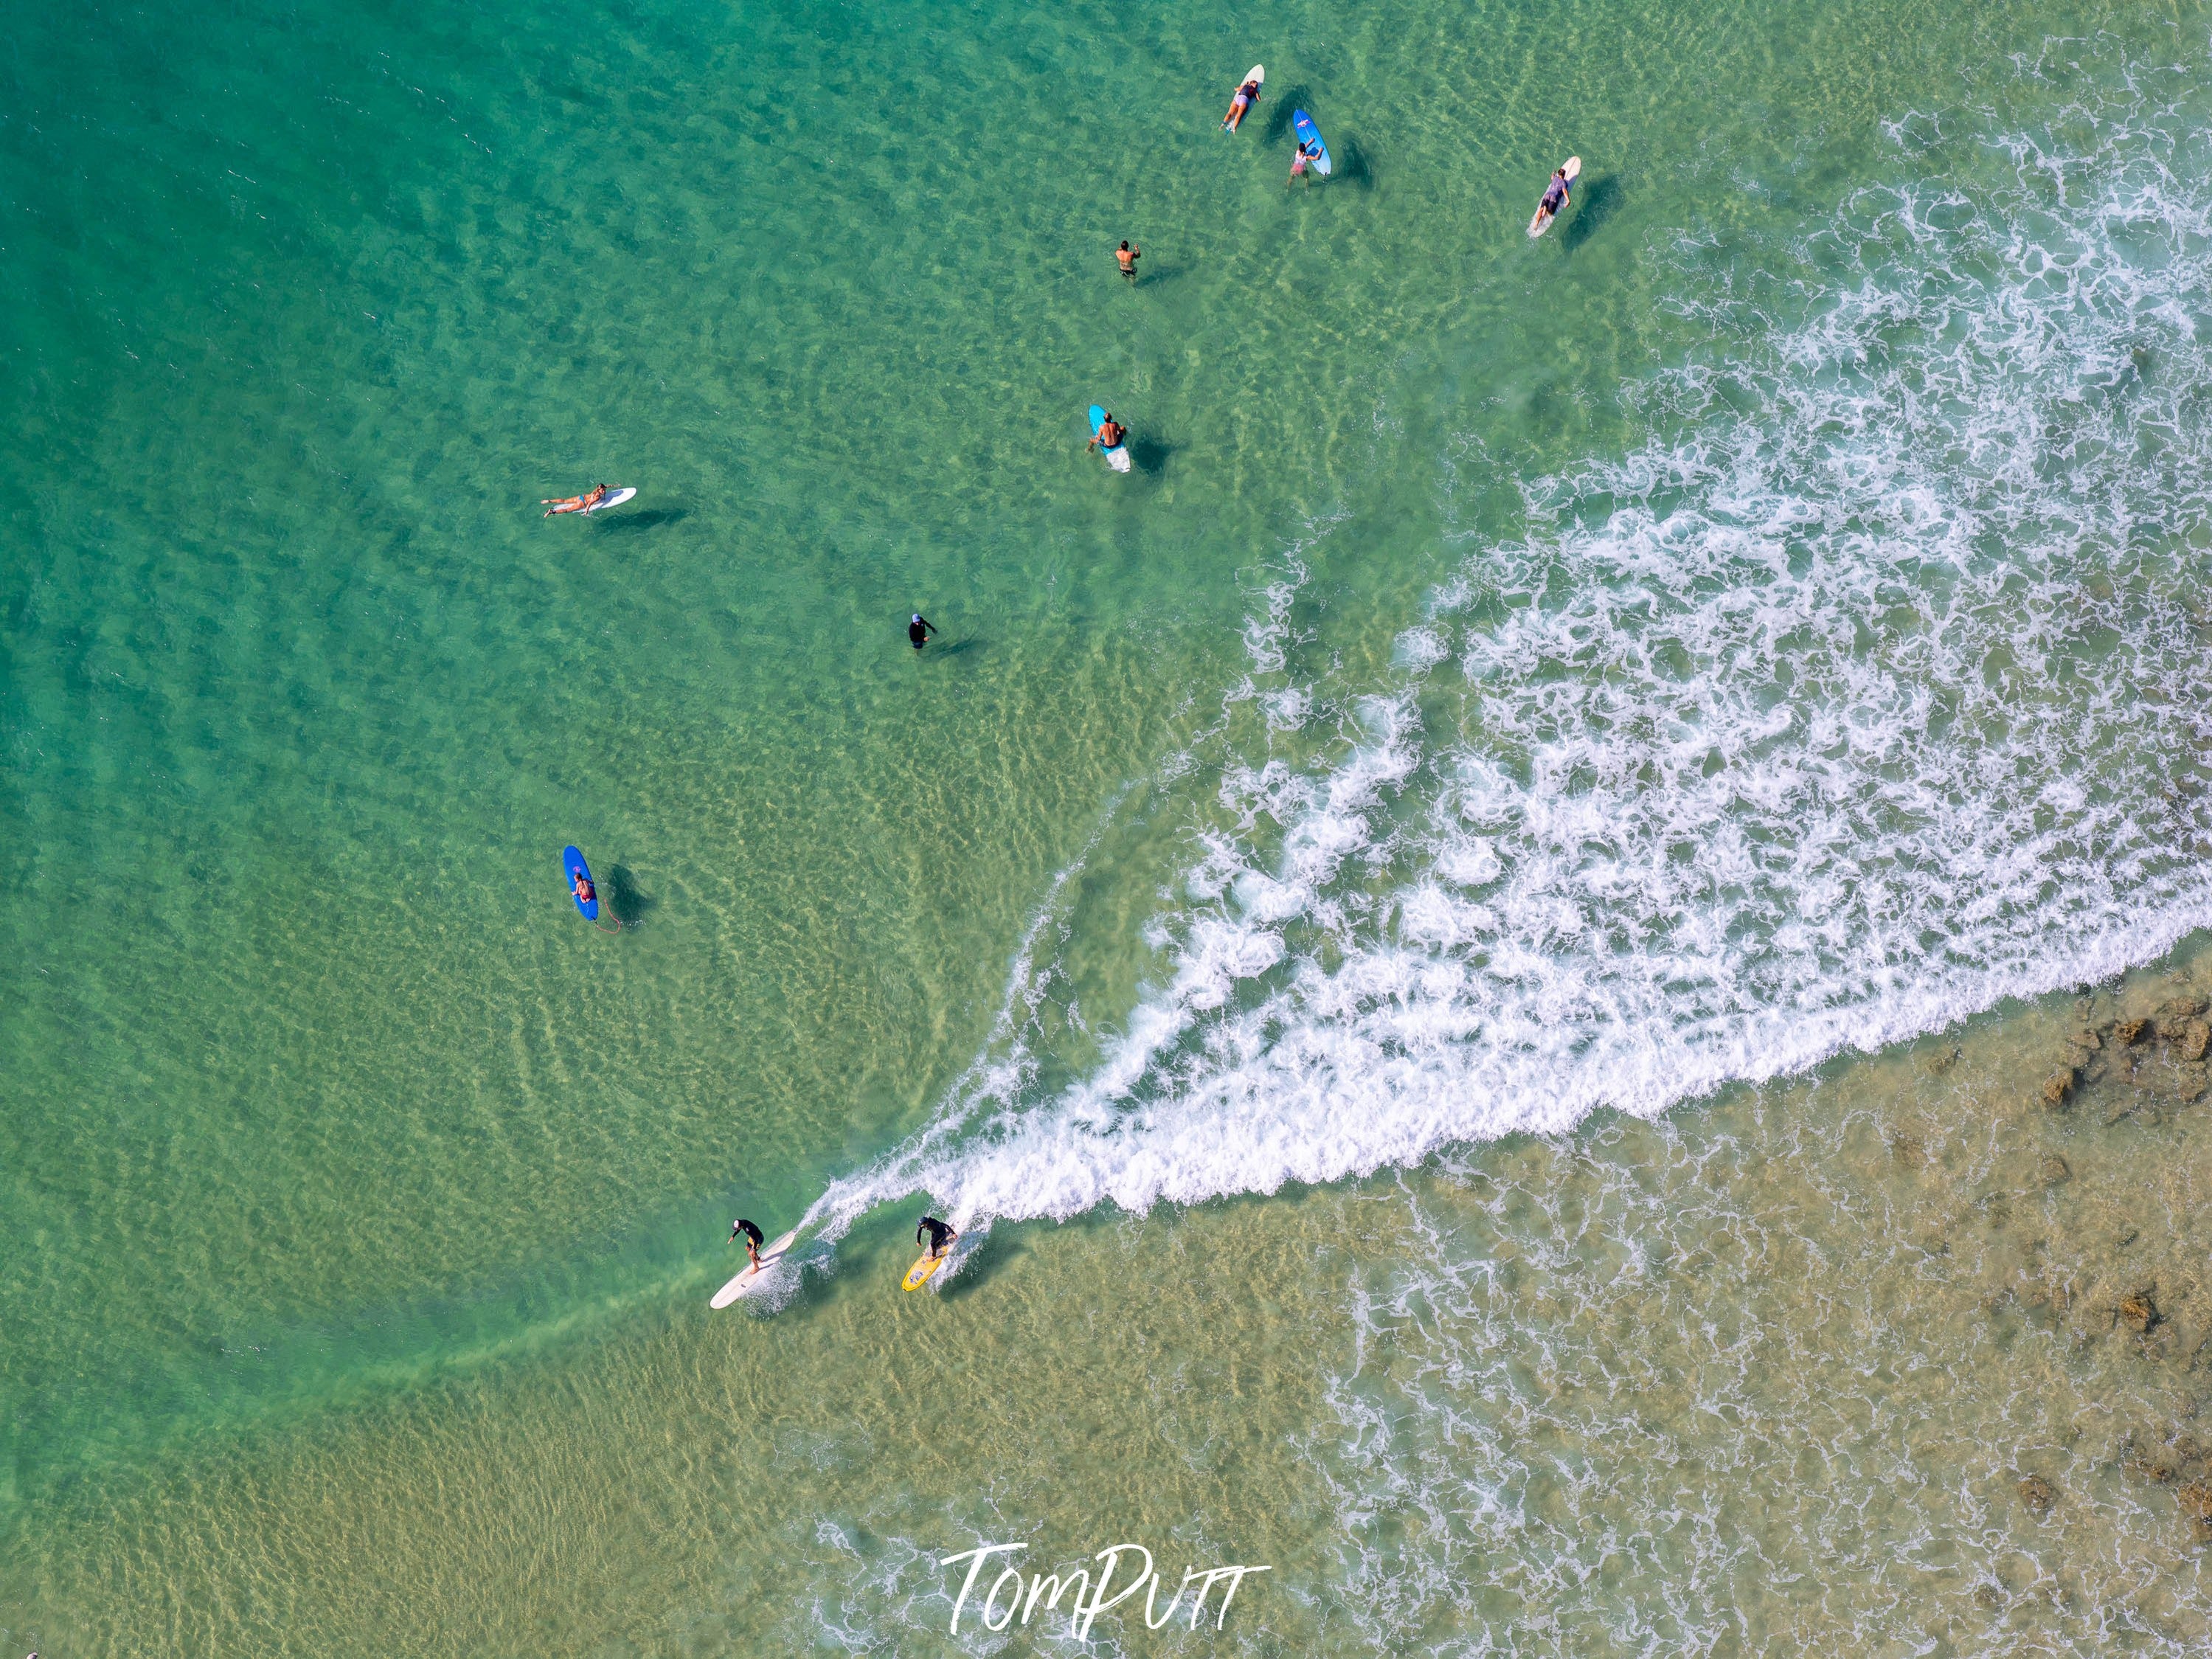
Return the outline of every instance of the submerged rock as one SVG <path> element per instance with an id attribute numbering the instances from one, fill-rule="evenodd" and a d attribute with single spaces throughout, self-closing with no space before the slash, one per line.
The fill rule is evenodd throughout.
<path id="1" fill-rule="evenodd" d="M 2063 1158 L 2053 1154 L 2043 1158 L 2040 1167 L 2041 1178 L 2045 1185 L 2055 1185 L 2070 1179 L 2071 1170 Z"/>
<path id="2" fill-rule="evenodd" d="M 2124 1296 L 2118 1305 L 2120 1321 L 2138 1334 L 2144 1334 L 2159 1323 L 2160 1316 L 2155 1304 L 2154 1287 L 2147 1287 Z"/>
<path id="3" fill-rule="evenodd" d="M 2022 1501 L 2031 1511 L 2039 1516 L 2048 1512 L 2055 1502 L 2055 1492 L 2049 1483 L 2038 1476 L 2029 1475 L 2019 1479 L 2017 1491 Z"/>
<path id="4" fill-rule="evenodd" d="M 2184 1513 L 2191 1521 L 2198 1543 L 2212 1542 L 2212 1483 L 2199 1479 L 2180 1487 L 2177 1496 Z"/>

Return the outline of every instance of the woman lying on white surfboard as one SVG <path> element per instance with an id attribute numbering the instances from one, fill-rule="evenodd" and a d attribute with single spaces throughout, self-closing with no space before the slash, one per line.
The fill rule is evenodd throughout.
<path id="1" fill-rule="evenodd" d="M 1224 129 L 1233 133 L 1237 131 L 1243 119 L 1260 94 L 1264 82 L 1264 70 L 1256 64 L 1237 88 L 1231 106 L 1222 123 Z"/>
<path id="2" fill-rule="evenodd" d="M 608 486 L 596 483 L 589 490 L 579 495 L 559 499 L 547 498 L 540 502 L 550 509 L 544 516 L 550 517 L 560 514 L 583 512 L 588 513 L 604 501 L 609 493 Z"/>
<path id="3" fill-rule="evenodd" d="M 619 506 L 634 497 L 637 492 L 635 488 L 626 487 L 613 489 L 603 483 L 596 483 L 582 495 L 560 499 L 543 498 L 540 502 L 549 509 L 543 516 L 549 517 L 562 514 L 592 514 L 604 507 Z"/>

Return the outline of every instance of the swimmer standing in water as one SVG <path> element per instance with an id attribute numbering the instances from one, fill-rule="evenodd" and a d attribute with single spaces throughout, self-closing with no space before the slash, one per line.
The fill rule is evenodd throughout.
<path id="1" fill-rule="evenodd" d="M 920 612 L 911 613 L 908 631 L 910 642 L 914 649 L 918 652 L 923 649 L 929 637 L 937 630 Z"/>
<path id="2" fill-rule="evenodd" d="M 1116 252 L 1118 266 L 1125 278 L 1133 282 L 1136 276 L 1136 261 L 1141 258 L 1141 250 L 1133 248 L 1128 240 L 1123 240 Z"/>

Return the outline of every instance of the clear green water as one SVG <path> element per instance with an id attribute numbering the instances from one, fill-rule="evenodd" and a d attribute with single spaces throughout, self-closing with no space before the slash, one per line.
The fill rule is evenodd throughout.
<path id="1" fill-rule="evenodd" d="M 2048 1339 L 2024 1401 L 1975 1297 L 1890 1252 L 1895 1216 L 1979 1203 L 1996 1104 L 2032 1097 L 2063 1003 L 1985 1023 L 1979 1066 L 1902 1091 L 1898 1054 L 1546 1140 L 1474 1145 L 1407 1176 L 1001 1230 L 944 1297 L 898 1296 L 911 1204 L 869 1217 L 776 1317 L 707 1317 L 731 1213 L 781 1223 L 932 1122 L 1000 1029 L 1010 967 L 1044 906 L 1056 970 L 1033 1098 L 1088 1076 L 1175 956 L 1161 938 L 1254 713 L 1255 635 L 1333 714 L 1282 743 L 1319 771 L 1474 550 L 1521 532 L 1526 483 L 1638 453 L 1653 377 L 1714 344 L 1717 293 L 1784 320 L 1819 311 L 1813 234 L 1869 179 L 2013 177 L 2007 133 L 2127 158 L 2152 141 L 2100 112 L 2207 47 L 2198 9 L 1437 7 L 1372 9 L 760 8 L 141 10 L 17 21 L 0 118 L 9 501 L 0 511 L 6 1003 L 0 1022 L 0 1632 L 48 1653 L 930 1652 L 941 1553 L 1000 1534 L 1071 1557 L 1128 1534 L 1170 1558 L 1276 1564 L 1220 1634 L 1102 1632 L 1129 1650 L 1772 1650 L 1853 1630 L 1867 1648 L 2201 1641 L 2207 1606 L 2184 1523 L 2117 1483 L 2113 1436 L 2179 1422 L 2191 1376 Z M 1592 1414 L 1545 1492 L 1480 1432 L 1468 1357 L 1550 1343 L 1635 1390 L 1664 1492 L 1594 1452 L 1635 1435 Z M 1904 1480 L 1877 1419 L 1800 1451 L 1835 1370 L 1862 1378 L 1971 1372 Z M 1526 1193 L 1543 1305 L 1452 1303 L 1497 1243 L 1498 1189 Z M 1790 1365 L 1717 1409 L 1696 1380 L 1742 1346 L 1691 1334 L 1752 1297 Z M 1954 1508 L 2047 1445 L 2057 1526 Z M 1745 1229 L 1774 1228 L 1775 1274 L 1693 1233 L 1715 1161 Z M 1571 149 L 1586 158 L 1580 213 L 1533 247 L 1520 229 L 1545 170 Z M 592 933 L 562 896 L 557 855 L 581 844 L 631 927 Z M 2150 958 L 2198 918 L 2178 878 L 2154 871 L 2165 910 L 2087 969 Z M 1828 1507 L 1770 1503 L 1778 1457 L 1803 1488 L 1882 1493 L 1862 1536 L 1839 1541 Z M 1340 173 L 1322 190 L 1285 188 L 1291 104 L 1320 118 Z M 544 523 L 533 503 L 601 477 L 641 490 L 624 515 Z M 1081 448 L 1091 400 L 1130 420 L 1138 470 L 1112 479 Z M 1262 58 L 1270 95 L 1236 139 L 1215 130 L 1236 72 Z M 2166 629 L 2196 550 L 2159 548 L 2144 604 Z M 1866 1324 L 1837 1344 L 1818 1263 L 1844 1263 Z M 1824 1595 L 1748 1563 L 1850 1564 Z M 1662 1510 L 1679 1522 L 1613 1553 L 1586 1540 Z M 1900 1176 L 1891 1144 L 1920 1119 L 1932 1172 Z M 2204 1144 L 2184 1115 L 2155 1155 L 2187 1170 Z M 1590 1229 L 1655 1277 L 1640 1303 Z M 943 630 L 918 661 L 900 625 L 915 606 Z M 1141 283 L 1113 274 L 1122 235 L 1146 247 Z M 1881 1589 L 1898 1541 L 1928 1578 Z M 2123 1146 L 2099 1206 L 2129 1208 Z"/>

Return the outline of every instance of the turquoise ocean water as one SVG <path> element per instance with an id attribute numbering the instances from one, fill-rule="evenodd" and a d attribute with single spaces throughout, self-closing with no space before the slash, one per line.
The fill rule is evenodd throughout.
<path id="1" fill-rule="evenodd" d="M 929 1652 L 951 1611 L 931 1560 L 989 1535 L 1274 1562 L 1220 1630 L 1100 1626 L 1109 1651 L 2188 1650 L 2209 1603 L 2172 1504 L 2088 1496 L 2113 1433 L 2080 1452 L 2079 1560 L 1999 1561 L 1998 1524 L 1943 1493 L 2065 1426 L 1994 1380 L 1917 1420 L 1911 1479 L 1870 1406 L 1859 1437 L 1802 1455 L 1826 1398 L 1815 1376 L 1934 1376 L 1981 1330 L 1888 1249 L 1902 1135 L 1960 1207 L 1996 1166 L 1968 1150 L 2002 1098 L 2039 1088 L 2064 996 L 2166 956 L 2212 919 L 2198 592 L 2212 481 L 2210 26 L 2197 7 L 244 6 L 20 17 L 0 106 L 0 1633 L 49 1653 Z M 708 1316 L 744 1212 L 774 1233 L 808 1218 L 808 1269 L 758 1313 Z M 2039 1360 L 2080 1420 L 2181 1411 L 2100 1349 Z M 980 1244 L 939 1296 L 901 1299 L 891 1280 L 926 1199 Z M 625 926 L 594 933 L 564 896 L 559 853 L 581 845 Z M 1681 1335 L 1754 1301 L 1790 1363 Z M 1313 112 L 1338 161 L 1323 185 L 1285 185 L 1294 106 Z M 1546 174 L 1583 160 L 1577 205 L 1542 241 L 1522 228 Z M 605 479 L 640 495 L 592 520 L 541 520 L 539 499 Z M 1825 1270 L 1860 1285 L 1869 1315 L 1823 1350 Z M 1480 1261 L 1541 1261 L 1552 1289 L 1486 1302 Z M 1967 1024 L 1982 1048 L 1931 1082 L 1909 1046 Z M 1085 453 L 1085 406 L 1128 423 L 1133 471 Z M 1483 1381 L 1509 1355 L 1577 1354 L 1568 1381 Z M 1595 1449 L 1634 1443 L 1679 1473 L 1662 1493 Z M 1218 130 L 1255 58 L 1267 94 L 1236 136 Z M 1561 1403 L 1642 1389 L 1632 1425 Z M 1788 1379 L 1716 1406 L 1718 1370 Z"/>

